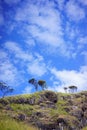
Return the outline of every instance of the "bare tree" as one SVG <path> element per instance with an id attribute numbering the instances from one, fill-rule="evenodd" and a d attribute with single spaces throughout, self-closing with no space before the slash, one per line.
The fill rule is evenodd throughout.
<path id="1" fill-rule="evenodd" d="M 14 89 L 10 87 L 4 82 L 0 82 L 0 90 L 2 93 L 2 97 L 4 98 L 6 94 L 10 93 L 14 91 Z"/>

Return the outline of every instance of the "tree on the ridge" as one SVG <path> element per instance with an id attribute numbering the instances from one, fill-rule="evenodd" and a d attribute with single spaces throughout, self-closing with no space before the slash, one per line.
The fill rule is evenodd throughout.
<path id="1" fill-rule="evenodd" d="M 64 89 L 67 94 L 67 89 L 69 88 L 65 87 L 64 88 Z"/>
<path id="2" fill-rule="evenodd" d="M 2 93 L 2 95 L 3 99 L 6 95 L 7 94 L 13 92 L 14 89 L 10 87 L 5 83 L 4 82 L 0 82 L 0 90 Z"/>
<path id="3" fill-rule="evenodd" d="M 36 79 L 33 78 L 28 81 L 28 82 L 33 85 L 34 85 L 37 92 L 38 88 L 38 83 Z"/>
<path id="4" fill-rule="evenodd" d="M 44 80 L 39 80 L 38 83 L 40 87 L 41 85 L 41 87 L 43 91 L 46 87 L 47 89 L 46 81 Z"/>
<path id="5" fill-rule="evenodd" d="M 77 92 L 77 86 L 71 85 L 73 86 L 69 86 L 69 89 L 71 93 Z"/>
<path id="6" fill-rule="evenodd" d="M 38 80 L 38 81 L 34 78 L 33 78 L 28 81 L 28 82 L 33 85 L 34 85 L 35 89 L 38 90 L 38 84 L 42 89 L 43 91 L 46 87 L 47 89 L 46 81 L 44 80 Z"/>

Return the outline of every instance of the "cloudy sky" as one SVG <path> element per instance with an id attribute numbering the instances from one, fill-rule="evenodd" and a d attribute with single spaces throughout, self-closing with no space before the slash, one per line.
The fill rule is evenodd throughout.
<path id="1" fill-rule="evenodd" d="M 27 82 L 33 77 L 38 80 L 41 79 L 46 80 L 48 88 L 55 91 L 63 91 L 63 87 L 67 87 L 71 85 L 74 85 L 78 87 L 78 91 L 87 90 L 87 0 L 0 0 L 0 81 L 4 81 L 15 89 L 14 94 L 29 93 L 35 92 L 35 88 Z"/>

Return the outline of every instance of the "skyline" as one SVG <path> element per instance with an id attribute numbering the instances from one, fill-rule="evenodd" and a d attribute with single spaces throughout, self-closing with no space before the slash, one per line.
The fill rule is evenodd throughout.
<path id="1" fill-rule="evenodd" d="M 35 88 L 30 84 L 28 82 L 29 79 L 34 78 L 38 80 L 42 79 L 46 81 L 49 90 L 59 91 L 64 92 L 63 88 L 69 86 L 74 85 L 78 87 L 78 91 L 87 90 L 87 33 L 87 0 L 83 1 L 83 0 L 39 0 L 13 0 L 15 1 L 9 0 L 0 0 L 0 42 L 1 40 L 0 47 L 0 80 L 5 82 L 14 88 L 14 94 L 32 93 L 35 92 Z"/>

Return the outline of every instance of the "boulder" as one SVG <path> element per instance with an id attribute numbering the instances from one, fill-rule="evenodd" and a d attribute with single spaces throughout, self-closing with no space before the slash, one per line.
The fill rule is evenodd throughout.
<path id="1" fill-rule="evenodd" d="M 17 119 L 21 121 L 27 120 L 26 119 L 26 115 L 21 113 L 19 113 Z"/>

